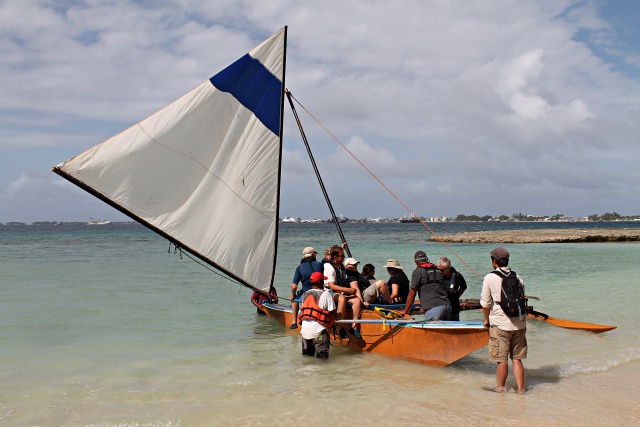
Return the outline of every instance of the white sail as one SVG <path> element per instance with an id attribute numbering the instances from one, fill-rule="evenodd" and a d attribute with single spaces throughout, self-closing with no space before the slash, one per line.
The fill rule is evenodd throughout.
<path id="1" fill-rule="evenodd" d="M 281 153 L 281 133 L 286 35 L 285 27 L 227 68 L 166 107 L 119 134 L 53 168 L 55 172 L 98 197 L 246 285 L 259 290 L 268 290 L 273 280 L 276 253 Z"/>

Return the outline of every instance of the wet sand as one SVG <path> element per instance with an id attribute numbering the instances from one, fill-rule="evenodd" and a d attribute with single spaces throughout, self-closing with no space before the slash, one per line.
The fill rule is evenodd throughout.
<path id="1" fill-rule="evenodd" d="M 555 229 L 488 231 L 470 232 L 466 232 L 450 235 L 441 236 L 437 237 L 433 236 L 428 240 L 433 241 L 442 241 L 452 243 L 561 243 L 592 242 L 640 242 L 640 228 L 621 229 L 604 228 L 600 229 Z"/>

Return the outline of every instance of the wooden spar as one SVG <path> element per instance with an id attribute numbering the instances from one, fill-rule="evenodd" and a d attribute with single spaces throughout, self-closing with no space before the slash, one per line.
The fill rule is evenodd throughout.
<path id="1" fill-rule="evenodd" d="M 596 333 L 606 332 L 616 328 L 617 326 L 596 324 L 556 318 L 541 312 L 535 311 L 532 306 L 527 306 L 527 317 L 534 319 L 544 321 L 558 327 L 577 330 L 584 330 Z M 465 310 L 482 309 L 478 299 L 466 299 L 461 301 L 461 309 Z M 538 299 L 535 296 L 534 299 Z"/>

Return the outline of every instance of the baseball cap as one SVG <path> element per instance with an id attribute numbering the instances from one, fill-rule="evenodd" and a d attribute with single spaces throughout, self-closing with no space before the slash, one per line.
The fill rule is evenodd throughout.
<path id="1" fill-rule="evenodd" d="M 424 251 L 420 250 L 414 253 L 414 261 L 420 261 L 424 260 L 428 261 L 428 259 L 427 255 Z"/>
<path id="2" fill-rule="evenodd" d="M 509 252 L 505 249 L 501 247 L 500 247 L 493 249 L 490 253 L 491 257 L 497 260 L 508 260 L 509 258 Z"/>
<path id="3" fill-rule="evenodd" d="M 313 253 L 317 253 L 317 251 L 312 247 L 305 247 L 302 253 L 305 257 L 312 255 Z"/>
<path id="4" fill-rule="evenodd" d="M 325 276 L 323 276 L 323 274 L 319 272 L 313 272 L 310 277 L 310 281 L 313 283 L 317 283 L 323 280 L 325 280 L 328 278 Z"/>

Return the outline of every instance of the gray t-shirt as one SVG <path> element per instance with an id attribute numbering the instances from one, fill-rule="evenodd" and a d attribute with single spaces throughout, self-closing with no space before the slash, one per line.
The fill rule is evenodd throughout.
<path id="1" fill-rule="evenodd" d="M 431 264 L 428 268 L 418 267 L 413 271 L 411 281 L 411 288 L 417 290 L 422 309 L 426 311 L 434 307 L 450 304 L 443 281 L 443 277 L 441 272 Z"/>

